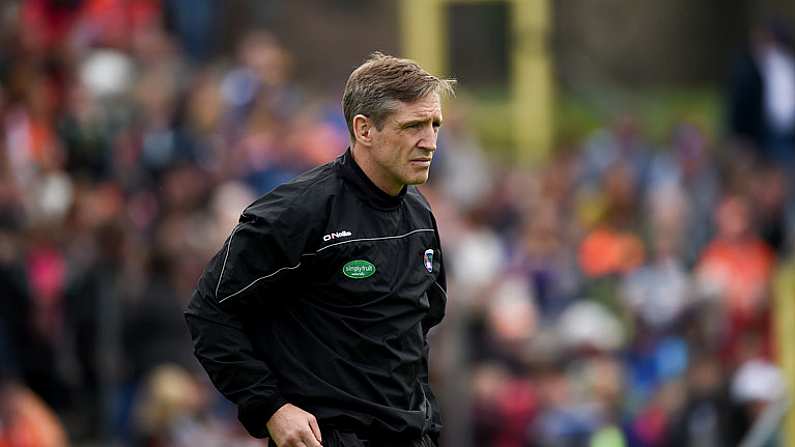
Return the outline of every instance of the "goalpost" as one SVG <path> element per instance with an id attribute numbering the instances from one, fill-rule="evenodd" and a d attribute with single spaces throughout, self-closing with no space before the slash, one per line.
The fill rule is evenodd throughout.
<path id="1" fill-rule="evenodd" d="M 510 66 L 511 89 L 509 99 L 513 117 L 513 139 L 518 159 L 523 162 L 536 162 L 544 159 L 552 151 L 553 84 L 551 72 L 551 62 L 547 39 L 550 25 L 550 2 L 546 0 L 404 0 L 400 3 L 402 46 L 405 56 L 416 60 L 431 73 L 449 76 L 447 37 L 447 7 L 452 4 L 505 3 L 510 9 Z"/>

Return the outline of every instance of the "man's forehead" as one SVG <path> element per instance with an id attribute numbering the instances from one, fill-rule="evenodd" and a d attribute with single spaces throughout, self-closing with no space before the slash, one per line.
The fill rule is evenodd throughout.
<path id="1" fill-rule="evenodd" d="M 412 102 L 398 102 L 399 105 L 393 118 L 400 120 L 411 119 L 431 119 L 441 117 L 441 103 L 437 95 L 433 94 Z"/>

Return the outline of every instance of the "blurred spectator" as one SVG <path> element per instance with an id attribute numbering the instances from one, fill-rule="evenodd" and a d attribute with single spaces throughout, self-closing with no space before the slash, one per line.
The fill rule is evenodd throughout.
<path id="1" fill-rule="evenodd" d="M 523 232 L 512 248 L 511 268 L 523 273 L 529 282 L 539 311 L 543 314 L 545 320 L 554 320 L 576 296 L 582 275 L 576 263 L 576 253 L 567 242 L 570 237 L 571 225 L 567 225 L 566 211 L 558 204 L 567 200 L 567 192 L 555 190 L 561 185 L 570 180 L 565 166 L 555 164 L 542 181 L 542 197 L 531 207 L 527 210 Z"/>
<path id="2" fill-rule="evenodd" d="M 261 443 L 251 438 L 234 423 L 217 417 L 211 410 L 210 387 L 203 385 L 184 370 L 174 365 L 163 364 L 150 373 L 135 404 L 133 428 L 133 444 L 154 447 L 211 447 L 220 445 L 242 447 L 261 445 Z"/>
<path id="3" fill-rule="evenodd" d="M 663 446 L 670 440 L 669 429 L 674 423 L 673 419 L 676 412 L 680 410 L 683 405 L 685 390 L 679 380 L 672 380 L 662 383 L 644 408 L 639 411 L 638 415 L 629 428 L 627 438 L 635 442 L 628 445 Z M 675 445 L 689 445 L 684 443 Z M 697 443 L 693 445 L 703 445 Z"/>
<path id="4" fill-rule="evenodd" d="M 791 166 L 795 157 L 795 57 L 791 32 L 787 24 L 780 20 L 776 19 L 755 27 L 752 33 L 750 47 L 738 62 L 733 73 L 729 103 L 729 129 L 732 135 L 746 140 L 751 146 L 751 150 L 763 161 L 784 163 Z"/>
<path id="5" fill-rule="evenodd" d="M 582 156 L 580 158 L 580 186 L 586 189 L 596 187 L 605 179 L 610 177 L 607 172 L 621 162 L 625 165 L 624 169 L 631 173 L 631 189 L 643 194 L 651 159 L 649 144 L 642 133 L 636 118 L 630 114 L 623 114 L 612 123 L 612 127 L 598 130 L 591 135 L 584 144 Z"/>
<path id="6" fill-rule="evenodd" d="M 754 232 L 748 201 L 739 196 L 729 196 L 722 201 L 716 213 L 717 236 L 706 248 L 696 269 L 702 293 L 720 301 L 720 307 L 725 313 L 725 326 L 721 344 L 726 359 L 735 362 L 743 361 L 748 354 L 770 354 L 770 316 L 769 283 L 773 270 L 775 259 L 773 252 Z M 752 349 L 752 353 L 744 351 Z"/>
<path id="7" fill-rule="evenodd" d="M 580 301 L 568 307 L 560 318 L 560 335 L 565 345 L 574 352 L 578 350 L 587 351 L 613 351 L 621 348 L 626 340 L 622 324 L 602 305 L 591 301 Z"/>
<path id="8" fill-rule="evenodd" d="M 490 176 L 490 167 L 477 138 L 473 135 L 467 122 L 466 116 L 469 112 L 469 106 L 459 97 L 456 101 L 456 107 L 446 112 L 444 124 L 446 130 L 440 136 L 440 150 L 436 156 L 439 160 L 434 159 L 435 170 L 431 178 L 431 182 L 437 181 L 441 192 L 459 209 L 465 212 L 472 210 L 479 205 L 490 192 L 493 182 Z"/>
<path id="9" fill-rule="evenodd" d="M 181 41 L 183 49 L 192 62 L 199 63 L 207 62 L 214 53 L 218 44 L 218 37 L 222 13 L 221 3 L 214 0 L 164 0 L 163 5 L 166 27 L 174 31 Z"/>
<path id="10" fill-rule="evenodd" d="M 47 405 L 28 389 L 21 385 L 0 379 L 0 446 L 5 447 L 65 447 L 69 445 L 66 433 L 57 417 Z"/>
<path id="11" fill-rule="evenodd" d="M 712 237 L 713 220 L 712 211 L 717 201 L 721 186 L 718 168 L 708 146 L 708 138 L 700 128 L 689 123 L 681 123 L 673 130 L 670 150 L 658 152 L 651 163 L 649 184 L 645 199 L 650 206 L 652 215 L 651 232 L 663 231 L 675 246 L 671 247 L 679 256 L 685 267 L 690 268 L 696 263 L 703 249 Z"/>
<path id="12" fill-rule="evenodd" d="M 71 343 L 74 357 L 74 375 L 71 386 L 74 394 L 73 410 L 81 416 L 72 427 L 74 435 L 86 439 L 109 439 L 112 419 L 112 394 L 119 379 L 120 360 L 119 319 L 121 303 L 127 293 L 122 285 L 128 281 L 123 273 L 126 248 L 124 229 L 117 223 L 110 222 L 94 229 L 97 241 L 96 251 L 87 257 L 84 265 L 73 264 L 71 278 L 64 292 L 64 316 L 67 329 L 62 336 Z M 83 244 L 82 249 L 90 248 Z"/>
<path id="13" fill-rule="evenodd" d="M 645 251 L 642 243 L 631 227 L 636 221 L 633 216 L 635 200 L 633 185 L 634 177 L 629 165 L 619 163 L 609 168 L 604 175 L 605 211 L 600 223 L 585 237 L 579 251 L 580 266 L 584 273 L 591 278 L 598 278 L 627 273 L 642 264 L 645 258 Z"/>
<path id="14" fill-rule="evenodd" d="M 474 370 L 472 385 L 474 396 L 472 420 L 474 424 L 473 431 L 473 440 L 476 445 L 487 445 L 497 447 L 527 446 L 530 441 L 528 429 L 534 419 L 537 405 L 536 391 L 528 376 L 512 374 L 496 364 L 486 364 Z"/>
<path id="15" fill-rule="evenodd" d="M 565 365 L 557 364 L 542 372 L 539 378 L 539 414 L 530 428 L 531 432 L 531 437 L 536 445 L 544 447 L 550 446 L 572 446 L 587 445 L 592 433 L 596 431 L 600 423 L 596 410 L 577 395 L 575 388 L 576 383 L 566 373 Z"/>
<path id="16" fill-rule="evenodd" d="M 684 200 L 678 189 L 672 188 L 668 197 L 663 198 L 658 195 L 652 210 L 652 232 L 653 257 L 647 264 L 629 273 L 622 282 L 622 297 L 626 302 L 628 309 L 637 315 L 640 324 L 657 332 L 672 328 L 689 304 L 690 287 L 688 275 L 678 253 L 682 234 Z"/>
<path id="17" fill-rule="evenodd" d="M 129 300 L 124 309 L 123 341 L 128 377 L 133 383 L 137 383 L 162 364 L 173 363 L 187 369 L 197 369 L 198 365 L 194 361 L 191 350 L 191 343 L 184 329 L 184 322 L 177 316 L 187 301 L 177 288 L 177 270 L 181 264 L 162 251 L 155 249 L 150 253 L 148 283 L 141 291 L 140 295 Z"/>
<path id="18" fill-rule="evenodd" d="M 660 445 L 671 446 L 702 446 L 706 447 L 730 445 L 738 445 L 744 429 L 736 423 L 729 398 L 727 384 L 718 358 L 707 354 L 696 353 L 693 357 L 687 375 L 687 399 L 682 408 L 677 411 L 668 425 L 667 439 Z"/>
<path id="19" fill-rule="evenodd" d="M 762 239 L 779 255 L 783 255 L 787 248 L 787 235 L 792 224 L 790 205 L 792 197 L 788 185 L 787 172 L 780 166 L 769 165 L 759 167 L 751 176 L 750 194 L 754 209 L 754 220 Z"/>

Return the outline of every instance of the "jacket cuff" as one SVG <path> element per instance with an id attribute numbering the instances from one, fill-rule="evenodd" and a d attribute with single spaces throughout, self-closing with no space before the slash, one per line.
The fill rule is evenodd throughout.
<path id="1" fill-rule="evenodd" d="M 250 435 L 255 438 L 265 438 L 269 436 L 266 424 L 275 412 L 284 405 L 289 402 L 280 395 L 266 401 L 254 401 L 238 405 L 238 419 Z"/>

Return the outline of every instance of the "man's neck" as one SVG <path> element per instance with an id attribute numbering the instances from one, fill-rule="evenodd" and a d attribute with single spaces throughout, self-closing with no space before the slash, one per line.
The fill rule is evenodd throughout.
<path id="1" fill-rule="evenodd" d="M 398 196 L 403 189 L 403 185 L 392 185 L 389 181 L 385 179 L 379 168 L 375 164 L 367 151 L 369 150 L 354 143 L 351 148 L 351 153 L 354 160 L 359 167 L 375 186 L 390 196 Z"/>

